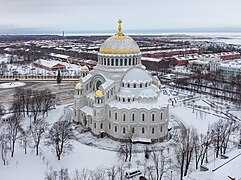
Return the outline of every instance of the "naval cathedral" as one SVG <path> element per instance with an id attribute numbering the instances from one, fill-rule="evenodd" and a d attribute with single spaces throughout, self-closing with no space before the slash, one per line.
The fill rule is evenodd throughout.
<path id="1" fill-rule="evenodd" d="M 126 140 L 130 139 L 134 142 L 153 142 L 166 138 L 168 133 L 169 109 L 167 102 L 164 102 L 160 95 L 160 82 L 157 77 L 153 77 L 145 70 L 145 66 L 141 65 L 141 54 L 139 46 L 137 44 L 131 37 L 124 35 L 122 31 L 121 20 L 119 20 L 118 32 L 104 42 L 100 48 L 98 55 L 98 63 L 91 72 L 86 68 L 81 69 L 81 78 L 75 88 L 74 103 L 74 122 L 81 124 L 90 130 L 95 136 L 100 137 L 108 136 L 113 139 L 120 140 Z"/>

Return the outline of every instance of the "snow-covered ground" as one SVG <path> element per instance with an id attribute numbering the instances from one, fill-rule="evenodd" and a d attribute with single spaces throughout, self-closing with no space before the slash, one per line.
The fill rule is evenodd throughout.
<path id="1" fill-rule="evenodd" d="M 109 139 L 108 138 L 98 139 L 92 136 L 91 133 L 87 132 L 88 133 L 80 134 L 76 137 L 80 140 L 74 142 L 74 151 L 63 157 L 59 162 L 54 153 L 48 148 L 42 145 L 41 146 L 40 156 L 36 156 L 34 151 L 30 152 L 31 148 L 28 148 L 28 152 L 25 156 L 24 151 L 17 143 L 16 153 L 13 158 L 8 157 L 8 165 L 3 165 L 2 161 L 0 161 L 0 173 L 4 180 L 14 180 L 18 179 L 31 180 L 43 180 L 45 176 L 45 171 L 58 170 L 62 168 L 68 168 L 70 173 L 72 173 L 77 169 L 87 168 L 90 169 L 95 169 L 99 167 L 104 167 L 109 168 L 120 163 L 120 159 L 117 155 L 116 150 L 120 143 Z M 235 112 L 235 115 L 240 116 L 240 111 L 235 109 L 235 106 L 228 102 L 222 103 L 215 99 L 211 99 L 210 97 L 197 94 L 194 95 L 187 91 L 178 91 L 168 88 L 164 88 L 162 98 L 168 100 L 170 107 L 170 126 L 182 128 L 181 124 L 185 126 L 191 126 L 196 127 L 199 133 L 206 133 L 209 125 L 217 121 L 222 117 L 227 118 L 224 114 L 220 113 L 220 111 L 226 111 L 228 106 L 233 108 L 229 113 Z M 233 174 L 238 173 L 240 174 L 236 167 L 225 165 L 225 170 L 218 170 L 213 173 L 212 172 L 204 173 L 196 171 L 190 175 L 190 179 L 209 179 L 214 180 L 219 179 L 223 179 L 227 174 L 228 169 L 231 168 Z M 46 120 L 51 124 L 61 118 L 71 106 L 69 105 L 56 106 L 56 109 L 50 111 Z M 145 160 L 143 151 L 140 151 L 134 155 L 131 165 L 132 168 L 137 167 L 137 160 L 141 162 Z M 163 146 L 170 147 L 170 140 L 156 145 L 160 147 Z M 133 149 L 144 150 L 145 145 L 135 145 Z M 173 179 L 179 179 L 178 174 L 173 169 Z M 30 120 L 27 116 L 24 123 L 24 128 L 29 124 Z M 216 160 L 216 167 L 220 165 L 225 161 L 222 160 Z M 236 163 L 241 163 L 241 156 L 232 162 Z M 235 153 L 229 156 L 231 157 L 238 153 L 238 151 L 232 151 L 229 153 Z M 207 165 L 211 170 L 212 169 L 213 162 Z M 169 157 L 174 158 L 174 154 Z M 219 108 L 215 107 L 219 104 Z"/>
<path id="2" fill-rule="evenodd" d="M 4 89 L 13 88 L 25 86 L 25 83 L 21 82 L 12 82 L 10 83 L 1 83 L 0 85 L 0 89 Z"/>

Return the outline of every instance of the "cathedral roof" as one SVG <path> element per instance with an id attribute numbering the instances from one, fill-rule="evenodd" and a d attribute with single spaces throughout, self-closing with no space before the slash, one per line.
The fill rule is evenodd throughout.
<path id="1" fill-rule="evenodd" d="M 137 44 L 131 37 L 127 36 L 122 33 L 122 29 L 121 25 L 122 21 L 120 20 L 119 19 L 118 24 L 119 22 L 118 33 L 113 36 L 109 37 L 102 45 L 100 48 L 99 53 L 104 54 L 139 54 L 140 52 L 139 46 Z"/>
<path id="2" fill-rule="evenodd" d="M 152 79 L 150 75 L 143 69 L 139 68 L 133 68 L 131 69 L 127 72 L 123 78 L 123 80 L 121 81 L 126 82 L 148 82 L 152 81 Z"/>

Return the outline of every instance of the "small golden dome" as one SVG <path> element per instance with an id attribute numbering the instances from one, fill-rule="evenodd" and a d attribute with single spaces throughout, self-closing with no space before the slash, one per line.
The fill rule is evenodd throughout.
<path id="1" fill-rule="evenodd" d="M 78 83 L 75 87 L 75 89 L 82 89 L 83 87 L 84 86 L 80 83 Z"/>
<path id="2" fill-rule="evenodd" d="M 97 97 L 100 97 L 104 96 L 104 92 L 100 90 L 97 90 L 95 93 L 96 98 Z"/>
<path id="3" fill-rule="evenodd" d="M 82 71 L 89 71 L 89 68 L 85 65 L 79 69 Z"/>
<path id="4" fill-rule="evenodd" d="M 160 86 L 161 84 L 160 80 L 158 80 L 157 85 Z"/>

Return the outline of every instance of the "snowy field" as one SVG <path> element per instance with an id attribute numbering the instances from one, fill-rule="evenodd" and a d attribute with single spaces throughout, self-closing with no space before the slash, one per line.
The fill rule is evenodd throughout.
<path id="1" fill-rule="evenodd" d="M 21 82 L 12 82 L 10 83 L 1 83 L 0 85 L 0 89 L 4 89 L 13 88 L 25 86 L 25 83 Z"/>

